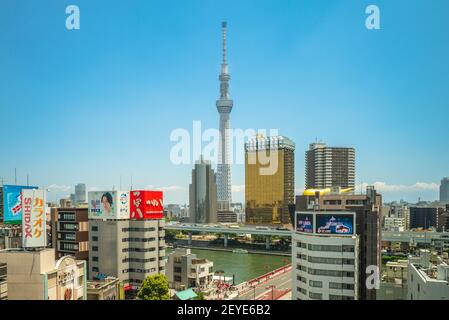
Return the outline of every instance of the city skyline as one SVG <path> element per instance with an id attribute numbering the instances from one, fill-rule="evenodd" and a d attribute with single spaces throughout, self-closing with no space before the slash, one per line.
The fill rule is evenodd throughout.
<path id="1" fill-rule="evenodd" d="M 356 190 L 373 183 L 386 200 L 438 200 L 439 180 L 448 175 L 449 151 L 445 148 L 447 129 L 444 121 L 449 114 L 445 104 L 448 98 L 449 69 L 444 62 L 449 53 L 449 45 L 443 41 L 445 18 L 449 3 L 435 0 L 432 7 L 419 3 L 378 1 L 383 17 L 381 31 L 369 31 L 364 26 L 364 1 L 358 4 L 341 1 L 323 5 L 304 2 L 278 4 L 274 1 L 249 1 L 244 4 L 231 1 L 226 4 L 191 2 L 179 13 L 172 12 L 170 4 L 149 4 L 138 0 L 130 7 L 118 4 L 103 11 L 106 2 L 79 1 L 81 13 L 81 29 L 73 32 L 65 29 L 65 5 L 55 3 L 44 6 L 32 3 L 24 8 L 12 1 L 5 1 L 0 12 L 0 23 L 11 31 L 3 36 L 0 53 L 0 86 L 5 89 L 0 96 L 0 109 L 8 121 L 2 123 L 0 134 L 6 138 L 0 163 L 0 175 L 6 184 L 14 184 L 14 168 L 18 169 L 18 184 L 26 184 L 26 175 L 30 174 L 30 184 L 52 188 L 54 197 L 70 195 L 76 183 L 86 183 L 88 190 L 117 188 L 133 184 L 135 188 L 160 188 L 166 192 L 166 203 L 188 203 L 188 183 L 193 164 L 176 166 L 170 163 L 170 132 L 177 128 L 191 129 L 193 120 L 201 120 L 204 128 L 217 128 L 215 102 L 217 89 L 216 77 L 221 54 L 220 23 L 228 20 L 233 39 L 227 43 L 232 53 L 229 58 L 233 76 L 232 93 L 239 106 L 233 113 L 233 128 L 278 128 L 279 134 L 291 137 L 296 144 L 295 170 L 296 194 L 304 187 L 304 154 L 309 144 L 319 139 L 333 146 L 354 147 L 356 151 Z M 244 165 L 232 165 L 233 202 L 243 202 Z M 26 151 L 19 142 L 33 138 Z M 125 13 L 137 13 L 138 19 L 129 19 Z M 163 18 L 157 15 L 159 10 L 166 13 Z M 251 9 L 251 16 L 243 9 Z"/>

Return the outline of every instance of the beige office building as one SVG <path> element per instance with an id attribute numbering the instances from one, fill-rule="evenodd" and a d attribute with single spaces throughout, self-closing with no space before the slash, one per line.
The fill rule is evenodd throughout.
<path id="1" fill-rule="evenodd" d="M 94 279 L 103 276 L 108 276 L 117 277 L 124 286 L 126 290 L 136 290 L 147 276 L 160 273 L 164 275 L 165 269 L 165 232 L 163 228 L 165 224 L 164 219 L 144 220 L 99 220 L 91 219 L 89 222 L 89 265 L 90 277 Z"/>
<path id="2" fill-rule="evenodd" d="M 55 249 L 45 249 L 37 251 L 26 251 L 22 249 L 11 249 L 0 251 L 0 264 L 6 264 L 6 276 L 8 300 L 85 300 L 87 296 L 86 293 L 86 261 L 76 261 L 73 256 L 65 256 L 55 261 Z"/>

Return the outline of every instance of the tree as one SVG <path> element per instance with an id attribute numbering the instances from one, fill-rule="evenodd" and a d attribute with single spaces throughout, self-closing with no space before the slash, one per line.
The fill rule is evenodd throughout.
<path id="1" fill-rule="evenodd" d="M 144 300 L 169 300 L 170 298 L 168 283 L 166 276 L 160 274 L 156 274 L 147 277 L 142 284 L 137 294 L 137 298 Z"/>
<path id="2" fill-rule="evenodd" d="M 204 292 L 199 292 L 198 291 L 197 296 L 194 300 L 205 300 L 205 296 Z"/>

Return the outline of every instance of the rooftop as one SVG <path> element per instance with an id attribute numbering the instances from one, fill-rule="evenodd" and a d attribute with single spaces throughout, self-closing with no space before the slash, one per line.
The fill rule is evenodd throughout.
<path id="1" fill-rule="evenodd" d="M 186 290 L 180 291 L 175 294 L 178 299 L 181 300 L 191 300 L 197 297 L 197 295 L 192 289 L 188 289 Z"/>

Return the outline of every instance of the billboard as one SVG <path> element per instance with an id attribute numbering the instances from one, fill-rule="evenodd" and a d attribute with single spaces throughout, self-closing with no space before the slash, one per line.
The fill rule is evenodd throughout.
<path id="1" fill-rule="evenodd" d="M 88 193 L 88 208 L 89 210 L 88 215 L 89 219 L 129 219 L 130 214 L 129 211 L 129 191 L 92 191 Z"/>
<path id="2" fill-rule="evenodd" d="M 163 218 L 163 191 L 136 190 L 130 191 L 130 214 L 129 218 L 138 220 L 145 219 L 159 219 Z"/>
<path id="3" fill-rule="evenodd" d="M 46 247 L 47 244 L 46 239 L 46 206 L 45 191 L 41 189 L 22 189 L 22 245 L 24 248 L 39 247 Z"/>
<path id="4" fill-rule="evenodd" d="M 345 234 L 349 235 L 354 234 L 354 214 L 316 214 L 316 233 L 321 234 L 334 234 L 345 235 Z"/>
<path id="5" fill-rule="evenodd" d="M 313 233 L 313 214 L 300 213 L 296 213 L 296 231 L 299 232 L 309 233 Z"/>
<path id="6" fill-rule="evenodd" d="M 3 188 L 4 220 L 4 224 L 22 224 L 22 189 L 36 189 L 39 187 L 32 186 L 8 185 L 4 185 Z"/>

